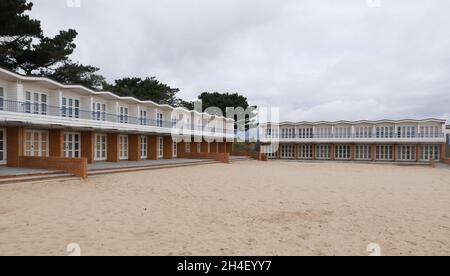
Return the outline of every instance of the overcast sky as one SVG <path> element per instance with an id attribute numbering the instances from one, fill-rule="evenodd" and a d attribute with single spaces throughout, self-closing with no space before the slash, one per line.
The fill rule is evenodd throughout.
<path id="1" fill-rule="evenodd" d="M 46 35 L 54 35 L 58 30 L 72 28 L 79 32 L 74 60 L 101 68 L 101 73 L 111 81 L 118 78 L 136 76 L 140 77 L 153 76 L 170 85 L 181 89 L 180 97 L 193 100 L 201 91 L 238 92 L 248 97 L 251 103 L 261 106 L 280 106 L 282 120 L 334 120 L 385 119 L 436 117 L 450 120 L 450 0 L 221 0 L 68 0 L 81 3 L 80 7 L 70 8 L 66 0 L 34 0 L 33 18 L 41 19 Z"/>

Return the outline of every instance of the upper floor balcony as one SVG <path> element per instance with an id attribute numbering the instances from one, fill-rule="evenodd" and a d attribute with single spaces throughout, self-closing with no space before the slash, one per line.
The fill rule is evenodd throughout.
<path id="1" fill-rule="evenodd" d="M 5 121 L 16 122 L 22 122 L 43 125 L 61 125 L 69 127 L 88 128 L 125 131 L 154 132 L 154 133 L 188 135 L 233 139 L 235 136 L 234 129 L 227 129 L 223 127 L 215 127 L 211 124 L 202 125 L 192 124 L 188 124 L 182 119 L 178 120 L 174 119 L 170 121 L 163 120 L 163 116 L 158 116 L 154 119 L 147 116 L 137 117 L 129 116 L 127 112 L 125 113 L 118 110 L 116 114 L 107 113 L 106 111 L 83 110 L 75 104 L 67 104 L 62 107 L 49 105 L 45 103 L 22 102 L 9 100 L 0 99 L 0 118 Z"/>
<path id="2" fill-rule="evenodd" d="M 262 135 L 261 142 L 297 143 L 349 143 L 353 142 L 362 143 L 398 143 L 417 142 L 442 143 L 446 141 L 444 132 L 427 132 L 429 133 L 411 132 L 406 134 L 402 133 L 370 133 L 365 135 L 355 134 L 342 135 L 338 134 L 312 134 L 307 136 L 297 135 L 286 136 L 278 135 Z"/>

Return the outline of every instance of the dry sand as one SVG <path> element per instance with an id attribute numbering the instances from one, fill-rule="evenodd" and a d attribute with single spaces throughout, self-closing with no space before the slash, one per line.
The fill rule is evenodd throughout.
<path id="1" fill-rule="evenodd" d="M 70 242 L 80 244 L 83 255 L 367 255 L 366 248 L 369 243 L 381 244 L 383 255 L 450 255 L 450 170 L 418 167 L 332 163 L 259 162 L 246 161 L 228 165 L 220 164 L 93 177 L 86 181 L 74 180 L 27 184 L 13 184 L 0 187 L 0 255 L 67 255 L 66 247 Z"/>

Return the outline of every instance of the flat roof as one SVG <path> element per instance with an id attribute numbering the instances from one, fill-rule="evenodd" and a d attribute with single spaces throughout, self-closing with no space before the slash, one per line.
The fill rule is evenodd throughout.
<path id="1" fill-rule="evenodd" d="M 309 121 L 293 122 L 288 121 L 276 123 L 270 122 L 266 123 L 262 123 L 261 126 L 274 125 L 293 125 L 291 126 L 308 125 L 314 126 L 321 125 L 333 125 L 346 124 L 350 125 L 365 124 L 376 124 L 389 123 L 393 124 L 406 123 L 417 123 L 434 122 L 444 124 L 446 123 L 446 119 L 429 118 L 425 119 L 410 119 L 392 120 L 388 119 L 380 120 L 370 120 L 348 121 L 343 120 L 339 121 L 321 121 L 313 122 Z M 447 128 L 450 128 L 448 125 Z"/>

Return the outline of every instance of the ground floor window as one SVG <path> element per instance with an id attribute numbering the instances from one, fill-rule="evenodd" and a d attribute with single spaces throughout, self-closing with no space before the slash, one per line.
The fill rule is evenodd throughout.
<path id="1" fill-rule="evenodd" d="M 397 154 L 398 160 L 403 161 L 416 161 L 416 146 L 410 145 L 399 145 L 397 148 Z"/>
<path id="2" fill-rule="evenodd" d="M 266 145 L 262 146 L 262 153 L 263 153 L 269 158 L 277 158 L 277 146 L 274 144 L 269 144 L 271 145 Z"/>
<path id="3" fill-rule="evenodd" d="M 178 155 L 178 144 L 177 142 L 173 142 L 173 157 L 177 157 Z"/>
<path id="4" fill-rule="evenodd" d="M 185 151 L 186 153 L 190 153 L 191 151 L 191 143 L 190 142 L 186 142 L 185 145 Z"/>
<path id="5" fill-rule="evenodd" d="M 128 159 L 128 136 L 126 135 L 119 135 L 119 149 L 120 151 L 119 156 L 121 160 L 125 160 Z"/>
<path id="6" fill-rule="evenodd" d="M 371 145 L 356 145 L 356 159 L 359 160 L 371 160 Z"/>
<path id="7" fill-rule="evenodd" d="M 434 160 L 435 161 L 439 161 L 440 159 L 440 146 L 438 145 L 424 145 L 422 148 L 422 153 L 421 160 L 424 161 L 430 161 Z"/>
<path id="8" fill-rule="evenodd" d="M 299 150 L 300 150 L 299 154 L 299 158 L 302 159 L 312 159 L 313 155 L 312 154 L 312 145 L 303 144 L 299 146 Z"/>
<path id="9" fill-rule="evenodd" d="M 330 145 L 319 144 L 321 145 L 316 145 L 316 158 L 319 159 L 330 159 L 331 155 L 330 154 Z"/>
<path id="10" fill-rule="evenodd" d="M 294 158 L 294 146 L 292 145 L 281 145 L 281 158 Z"/>
<path id="11" fill-rule="evenodd" d="M 79 158 L 81 157 L 80 150 L 80 134 L 78 133 L 65 132 L 64 135 L 64 156 L 67 158 Z"/>
<path id="12" fill-rule="evenodd" d="M 95 150 L 94 159 L 97 161 L 103 161 L 107 160 L 107 138 L 106 134 L 96 134 L 95 137 Z"/>
<path id="13" fill-rule="evenodd" d="M 163 149 L 164 145 L 164 141 L 163 137 L 159 137 L 158 140 L 158 158 L 163 158 L 163 154 L 164 150 Z"/>
<path id="14" fill-rule="evenodd" d="M 0 129 L 0 164 L 6 164 L 6 130 L 4 129 Z"/>
<path id="15" fill-rule="evenodd" d="M 141 159 L 147 159 L 148 155 L 148 140 L 147 136 L 141 136 L 140 139 L 140 155 Z"/>
<path id="16" fill-rule="evenodd" d="M 376 155 L 376 159 L 379 160 L 393 160 L 393 147 L 390 145 L 379 145 L 377 146 Z"/>
<path id="17" fill-rule="evenodd" d="M 346 160 L 351 159 L 351 149 L 350 145 L 335 145 L 335 159 L 339 159 Z"/>
<path id="18" fill-rule="evenodd" d="M 40 157 L 47 157 L 49 156 L 48 147 L 48 140 L 49 138 L 48 131 L 30 130 L 26 130 L 25 133 L 25 142 L 24 147 L 25 145 L 24 153 L 25 151 L 25 156 Z"/>

